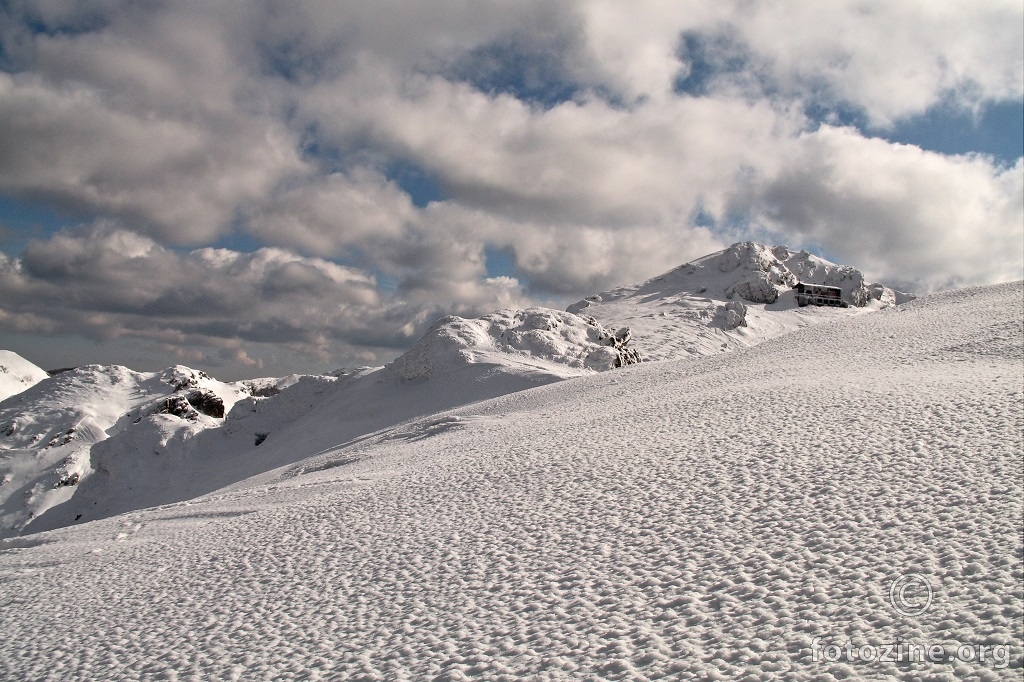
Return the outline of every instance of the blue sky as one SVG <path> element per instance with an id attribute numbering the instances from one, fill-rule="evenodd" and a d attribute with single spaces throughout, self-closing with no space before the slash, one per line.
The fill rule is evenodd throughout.
<path id="1" fill-rule="evenodd" d="M 3 3 L 0 12 L 0 344 L 45 367 L 123 360 L 145 370 L 182 362 L 227 378 L 387 362 L 439 316 L 538 304 L 561 306 L 605 288 L 644 279 L 739 240 L 772 238 L 856 266 L 872 278 L 923 292 L 1024 277 L 1024 6 L 991 0 L 952 9 L 906 3 L 771 3 L 578 0 L 467 4 L 453 0 L 380 3 L 205 2 L 55 1 Z"/>

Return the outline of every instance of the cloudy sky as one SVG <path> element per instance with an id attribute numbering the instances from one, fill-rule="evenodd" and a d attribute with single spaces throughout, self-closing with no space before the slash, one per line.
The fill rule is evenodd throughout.
<path id="1" fill-rule="evenodd" d="M 1024 277 L 1024 4 L 1019 0 L 434 0 L 186 0 L 6 0 L 0 4 L 0 343 L 47 369 L 99 361 L 152 370 L 181 362 L 227 379 L 386 362 L 407 347 L 436 317 L 539 303 L 558 307 L 610 286 L 638 281 L 744 238 L 791 245 L 861 269 L 871 278 L 920 292 Z"/>

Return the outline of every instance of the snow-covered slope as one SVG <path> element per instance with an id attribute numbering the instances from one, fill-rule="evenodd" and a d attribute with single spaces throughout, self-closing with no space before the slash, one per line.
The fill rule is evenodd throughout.
<path id="1" fill-rule="evenodd" d="M 0 538 L 21 531 L 29 522 L 69 499 L 102 464 L 93 460 L 93 448 L 111 436 L 135 445 L 142 438 L 150 444 L 148 449 L 164 448 L 223 421 L 224 413 L 248 390 L 241 384 L 224 384 L 181 365 L 158 373 L 139 373 L 120 366 L 91 365 L 65 371 L 42 380 L 20 393 L 0 402 Z"/>
<path id="2" fill-rule="evenodd" d="M 1020 680 L 1022 651 L 1022 428 L 1024 424 L 1024 287 L 1017 283 L 932 296 L 874 314 L 831 320 L 735 353 L 626 367 L 418 417 L 198 499 L 0 543 L 0 677 L 7 679 L 458 679 Z M 335 428 L 312 412 L 269 436 L 266 442 Z M 907 661 L 909 646 L 943 649 L 937 660 Z M 935 598 L 922 610 L 925 583 Z"/>
<path id="3" fill-rule="evenodd" d="M 47 372 L 12 351 L 0 350 L 0 401 L 17 394 L 48 377 Z"/>
<path id="4" fill-rule="evenodd" d="M 648 361 L 714 354 L 750 346 L 811 324 L 861 314 L 904 302 L 912 297 L 877 284 L 866 282 L 861 272 L 850 266 L 837 265 L 804 251 L 794 252 L 784 246 L 769 247 L 752 242 L 742 242 L 674 269 L 669 272 L 639 284 L 622 287 L 587 298 L 569 307 L 569 311 L 593 316 L 604 325 L 630 328 L 634 342 Z M 841 287 L 848 308 L 798 307 L 793 288 L 799 282 Z"/>
<path id="5" fill-rule="evenodd" d="M 609 370 L 649 359 L 695 357 L 748 346 L 809 324 L 883 308 L 898 300 L 893 291 L 866 283 L 858 271 L 784 248 L 743 242 L 649 281 L 591 297 L 565 311 L 538 308 L 500 311 L 471 320 L 452 316 L 439 320 L 412 348 L 386 367 L 227 385 L 183 367 L 145 376 L 120 367 L 88 367 L 54 377 L 0 409 L 0 537 L 84 522 L 140 508 L 188 499 L 391 427 L 407 419 L 552 382 Z M 789 288 L 798 281 L 841 285 L 852 309 L 798 309 Z M 213 391 L 224 404 L 226 416 L 203 409 L 189 392 Z M 175 384 L 188 374 L 190 385 Z"/>
<path id="6" fill-rule="evenodd" d="M 416 345 L 387 367 L 335 372 L 331 375 L 296 377 L 275 381 L 264 379 L 229 386 L 181 366 L 160 374 L 138 374 L 121 367 L 87 367 L 58 375 L 0 408 L 0 528 L 0 537 L 61 527 L 145 507 L 188 499 L 392 426 L 410 418 L 547 383 L 640 361 L 624 334 L 617 335 L 589 318 L 561 311 L 537 308 L 523 311 L 500 311 L 471 321 L 452 316 L 438 321 Z M 226 410 L 210 417 L 189 406 L 196 391 L 212 391 L 221 398 Z"/>

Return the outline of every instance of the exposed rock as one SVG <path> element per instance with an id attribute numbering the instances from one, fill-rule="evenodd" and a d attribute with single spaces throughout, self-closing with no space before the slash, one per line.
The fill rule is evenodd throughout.
<path id="1" fill-rule="evenodd" d="M 186 397 L 182 395 L 172 395 L 161 400 L 153 414 L 169 414 L 187 420 L 194 420 L 198 418 L 198 411 L 191 405 Z"/>
<path id="2" fill-rule="evenodd" d="M 208 416 L 220 419 L 224 418 L 225 414 L 225 408 L 223 400 L 211 391 L 199 390 L 193 390 L 187 395 L 186 399 L 190 405 L 200 412 Z"/>
<path id="3" fill-rule="evenodd" d="M 633 336 L 629 327 L 623 327 L 614 333 L 611 333 L 600 326 L 594 318 L 587 316 L 583 316 L 587 323 L 601 330 L 600 342 L 608 346 L 589 354 L 585 362 L 586 367 L 600 371 L 639 363 L 643 360 L 638 350 L 626 347 Z"/>
<path id="4" fill-rule="evenodd" d="M 279 394 L 282 391 L 278 387 L 272 384 L 269 385 L 259 386 L 248 384 L 252 397 L 271 397 Z"/>
<path id="5" fill-rule="evenodd" d="M 729 272 L 739 269 L 745 272 L 726 291 L 726 297 L 731 299 L 735 294 L 745 300 L 756 303 L 772 303 L 777 300 L 781 289 L 793 287 L 800 279 L 788 269 L 782 258 L 789 256 L 789 251 L 784 247 L 776 247 L 775 251 L 752 241 L 734 244 L 724 251 L 720 259 L 719 268 L 722 272 Z"/>

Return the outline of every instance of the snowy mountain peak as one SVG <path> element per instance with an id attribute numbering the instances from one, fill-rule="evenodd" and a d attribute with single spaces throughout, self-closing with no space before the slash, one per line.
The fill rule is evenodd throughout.
<path id="1" fill-rule="evenodd" d="M 94 473 L 92 446 L 115 435 L 132 430 L 152 428 L 161 432 L 164 441 L 180 431 L 197 432 L 219 424 L 231 405 L 250 393 L 244 385 L 220 383 L 203 372 L 180 366 L 153 373 L 136 372 L 122 366 L 85 365 L 45 378 L 0 404 L 0 535 L 15 532 L 48 510 L 70 499 L 76 486 Z"/>
<path id="2" fill-rule="evenodd" d="M 33 385 L 49 377 L 47 372 L 12 351 L 0 350 L 0 402 L 13 395 L 19 394 Z"/>
<path id="3" fill-rule="evenodd" d="M 850 305 L 862 307 L 875 300 L 888 304 L 896 303 L 896 292 L 881 285 L 868 283 L 861 272 L 852 266 L 835 264 L 805 251 L 793 251 L 784 245 L 771 247 L 749 241 L 734 244 L 727 248 L 682 265 L 662 275 L 637 285 L 621 287 L 586 299 L 568 308 L 573 311 L 584 310 L 591 304 L 640 293 L 649 299 L 659 294 L 668 297 L 684 294 L 697 295 L 716 300 L 730 300 L 736 297 L 751 303 L 773 303 L 800 282 L 841 287 L 845 301 Z"/>
<path id="4" fill-rule="evenodd" d="M 584 299 L 568 307 L 569 312 L 592 315 L 606 325 L 629 326 L 637 343 L 648 359 L 659 360 L 719 353 L 753 345 L 768 339 L 814 323 L 843 316 L 856 315 L 902 302 L 910 297 L 878 284 L 866 282 L 862 272 L 850 266 L 834 264 L 805 251 L 793 251 L 784 245 L 771 247 L 753 242 L 741 242 L 678 267 L 662 275 L 638 284 L 619 287 Z M 844 301 L 852 308 L 799 308 L 792 289 L 799 282 L 841 287 Z"/>
<path id="5" fill-rule="evenodd" d="M 753 242 L 744 242 L 734 244 L 719 254 L 713 254 L 710 258 L 717 258 L 719 270 L 724 273 L 733 273 L 739 271 L 743 273 L 732 286 L 726 289 L 726 296 L 738 295 L 745 300 L 756 303 L 771 303 L 778 299 L 779 295 L 800 282 L 840 287 L 843 291 L 844 300 L 850 305 L 863 306 L 871 299 L 880 299 L 885 290 L 879 285 L 866 285 L 862 272 L 850 266 L 834 264 L 806 251 L 793 252 L 786 246 L 769 247 Z"/>

